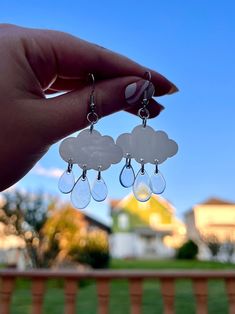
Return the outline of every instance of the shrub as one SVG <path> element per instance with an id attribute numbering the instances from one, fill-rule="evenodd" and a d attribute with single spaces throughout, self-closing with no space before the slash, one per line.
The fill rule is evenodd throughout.
<path id="1" fill-rule="evenodd" d="M 99 250 L 93 250 L 86 249 L 82 250 L 73 252 L 75 253 L 74 256 L 72 251 L 71 250 L 70 254 L 73 258 L 73 259 L 82 264 L 89 265 L 93 268 L 98 269 L 107 268 L 109 265 L 110 257 L 108 252 L 103 252 Z"/>
<path id="2" fill-rule="evenodd" d="M 69 254 L 73 261 L 83 264 L 89 265 L 93 268 L 107 268 L 109 264 L 110 258 L 109 251 L 108 238 L 105 232 L 101 230 L 92 230 L 94 231 L 89 231 L 85 237 L 79 241 L 76 241 L 71 247 Z"/>
<path id="3" fill-rule="evenodd" d="M 194 241 L 190 240 L 189 240 L 180 247 L 177 252 L 176 257 L 178 259 L 187 259 L 192 260 L 190 259 L 195 259 L 197 254 L 198 254 L 198 247 L 196 243 Z"/>

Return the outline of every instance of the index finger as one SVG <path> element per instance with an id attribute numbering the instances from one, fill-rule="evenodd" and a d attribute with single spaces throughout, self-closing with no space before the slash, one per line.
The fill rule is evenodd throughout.
<path id="1" fill-rule="evenodd" d="M 60 85 L 57 86 L 58 90 L 63 89 L 63 79 L 66 79 L 68 86 L 68 79 L 75 80 L 73 79 L 85 80 L 90 72 L 94 74 L 97 80 L 107 79 L 131 75 L 140 77 L 144 77 L 146 71 L 150 71 L 152 75 L 152 81 L 156 88 L 156 96 L 172 93 L 178 90 L 175 85 L 162 75 L 135 62 L 126 57 L 112 51 L 62 32 L 46 30 L 35 30 L 25 29 L 25 48 L 27 58 L 43 89 L 47 89 L 54 81 L 55 84 L 58 77 L 60 80 Z"/>

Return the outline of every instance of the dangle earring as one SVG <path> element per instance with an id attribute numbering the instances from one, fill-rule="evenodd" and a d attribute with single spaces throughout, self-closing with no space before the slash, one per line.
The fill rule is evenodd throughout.
<path id="1" fill-rule="evenodd" d="M 99 118 L 96 112 L 95 97 L 95 80 L 93 74 L 89 74 L 89 77 L 92 81 L 92 88 L 89 100 L 89 106 L 90 110 L 87 115 L 87 119 L 90 125 L 89 129 L 86 129 L 81 132 L 75 137 L 70 137 L 63 140 L 60 146 L 59 151 L 62 158 L 64 160 L 68 163 L 68 170 L 61 176 L 59 183 L 59 189 L 64 193 L 71 193 L 71 201 L 76 208 L 83 209 L 90 203 L 91 197 L 96 201 L 100 202 L 106 199 L 108 192 L 106 184 L 102 177 L 102 171 L 106 170 L 113 164 L 119 163 L 122 158 L 122 151 L 120 147 L 116 145 L 112 137 L 108 136 L 102 136 L 98 131 L 94 130 L 94 125 L 98 122 Z M 72 168 L 73 164 L 77 164 L 82 170 L 82 174 L 75 183 L 71 178 Z M 87 175 L 87 171 L 92 169 L 97 171 L 97 176 L 91 189 Z"/>
<path id="2" fill-rule="evenodd" d="M 158 169 L 159 164 L 163 163 L 166 159 L 175 155 L 178 150 L 178 146 L 176 142 L 168 138 L 168 135 L 162 131 L 156 131 L 151 127 L 146 124 L 150 115 L 148 108 L 149 100 L 153 97 L 155 90 L 153 85 L 151 82 L 151 73 L 146 71 L 148 85 L 144 92 L 141 107 L 138 111 L 138 115 L 142 120 L 142 124 L 135 127 L 131 133 L 122 133 L 117 139 L 116 144 L 121 147 L 123 155 L 126 161 L 126 162 L 119 176 L 120 182 L 123 187 L 133 187 L 133 191 L 134 195 L 138 201 L 144 202 L 150 199 L 152 193 L 156 194 L 160 194 L 164 192 L 166 185 L 165 179 Z M 151 178 L 149 176 L 145 169 L 145 163 L 155 164 L 155 170 Z M 131 162 L 134 158 L 140 165 L 140 169 L 135 177 Z"/>

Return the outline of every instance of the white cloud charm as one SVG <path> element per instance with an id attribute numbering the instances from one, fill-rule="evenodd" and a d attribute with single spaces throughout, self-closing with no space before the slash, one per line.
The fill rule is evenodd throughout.
<path id="1" fill-rule="evenodd" d="M 79 133 L 77 137 L 71 137 L 66 139 L 61 143 L 59 151 L 62 158 L 67 162 L 72 158 L 72 163 L 77 163 L 82 169 L 85 165 L 87 170 L 91 169 L 98 170 L 105 170 L 109 168 L 111 164 L 115 164 L 120 162 L 122 158 L 122 151 L 120 147 L 116 145 L 112 137 L 108 136 L 103 136 L 97 131 L 93 129 L 92 134 L 88 128 Z"/>
<path id="2" fill-rule="evenodd" d="M 144 127 L 141 125 L 135 127 L 131 133 L 127 133 L 121 134 L 118 138 L 116 142 L 117 145 L 120 146 L 123 152 L 123 157 L 125 158 L 129 156 L 139 162 L 155 164 L 157 159 L 159 164 L 164 162 L 168 158 L 172 157 L 176 154 L 178 150 L 178 146 L 176 142 L 168 138 L 168 136 L 165 132 L 161 131 L 156 131 L 149 126 Z"/>

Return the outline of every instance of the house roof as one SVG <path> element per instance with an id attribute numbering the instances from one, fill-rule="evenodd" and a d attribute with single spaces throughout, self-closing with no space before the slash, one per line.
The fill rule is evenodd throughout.
<path id="1" fill-rule="evenodd" d="M 233 203 L 229 201 L 221 199 L 214 197 L 212 197 L 208 199 L 204 202 L 199 204 L 202 205 L 235 205 L 235 203 Z"/>
<path id="2" fill-rule="evenodd" d="M 92 216 L 87 214 L 88 213 L 82 213 L 87 221 L 94 224 L 95 225 L 100 228 L 104 230 L 109 233 L 111 233 L 111 227 L 97 219 L 93 216 L 92 218 Z"/>
<path id="3" fill-rule="evenodd" d="M 109 233 L 111 233 L 111 227 L 109 223 L 101 220 L 101 218 L 94 214 L 89 212 L 89 210 L 85 211 L 81 210 L 77 208 L 76 209 L 69 203 L 63 200 L 60 200 L 60 206 L 58 206 L 58 210 L 68 207 L 74 210 L 84 217 L 86 221 L 93 224 Z"/>
<path id="4" fill-rule="evenodd" d="M 203 202 L 197 204 L 193 206 L 193 208 L 191 208 L 184 213 L 185 217 L 189 215 L 193 212 L 193 210 L 196 205 L 198 206 L 203 205 L 235 205 L 235 203 L 225 200 L 215 197 L 210 197 L 212 198 L 209 198 Z"/>
<path id="5" fill-rule="evenodd" d="M 175 212 L 175 209 L 173 205 L 168 201 L 162 197 L 154 194 L 151 197 L 149 201 L 141 203 L 142 202 L 137 201 L 133 194 L 131 193 L 127 195 L 127 196 L 120 200 L 116 199 L 111 200 L 110 203 L 111 210 L 114 211 L 119 210 L 128 206 L 129 205 L 134 205 L 138 208 L 147 208 L 151 206 L 156 206 L 156 202 L 157 203 L 163 207 L 172 214 Z"/>
<path id="6" fill-rule="evenodd" d="M 117 206 L 120 201 L 120 199 L 114 199 L 110 200 L 110 205 L 111 209 L 116 208 L 114 207 L 118 207 Z"/>

